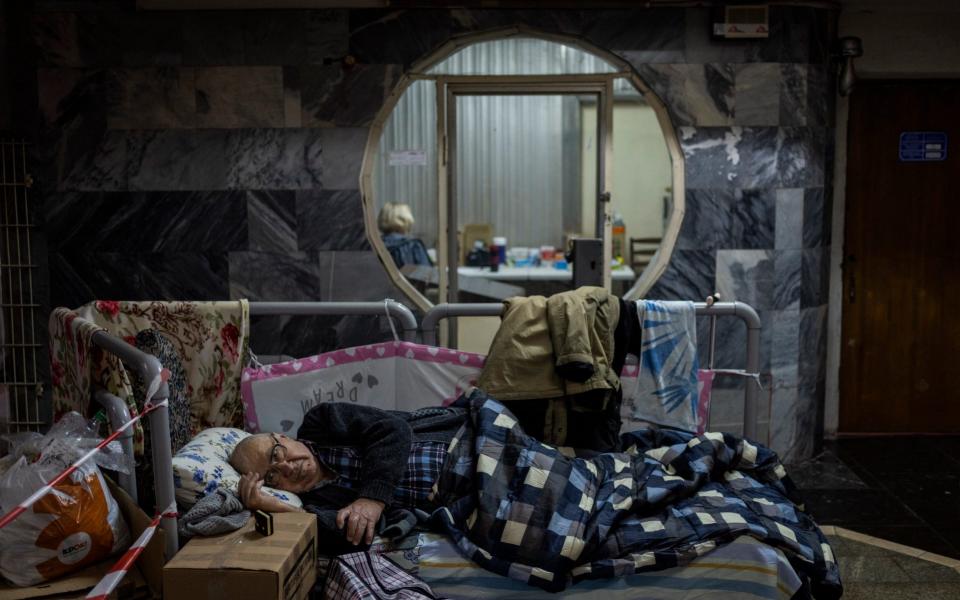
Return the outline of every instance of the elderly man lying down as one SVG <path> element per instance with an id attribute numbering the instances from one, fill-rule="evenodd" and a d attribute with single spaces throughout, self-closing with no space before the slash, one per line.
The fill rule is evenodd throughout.
<path id="1" fill-rule="evenodd" d="M 305 509 L 316 514 L 328 551 L 357 550 L 350 544 L 371 543 L 386 511 L 420 509 L 431 511 L 431 523 L 451 536 L 462 553 L 488 570 L 555 592 L 580 579 L 612 577 L 681 565 L 740 535 L 748 535 L 782 550 L 800 575 L 807 577 L 815 598 L 838 598 L 842 593 L 838 569 L 829 544 L 813 520 L 793 502 L 795 490 L 773 451 L 727 434 L 709 433 L 698 436 L 682 432 L 650 429 L 623 434 L 625 452 L 578 458 L 526 435 L 508 409 L 476 388 L 459 402 L 467 409 L 426 409 L 405 415 L 341 402 L 318 405 L 307 414 L 295 440 L 275 433 L 251 436 L 238 445 L 230 461 L 242 473 L 241 498 L 250 509 L 294 510 L 258 492 L 263 484 L 300 494 Z"/>

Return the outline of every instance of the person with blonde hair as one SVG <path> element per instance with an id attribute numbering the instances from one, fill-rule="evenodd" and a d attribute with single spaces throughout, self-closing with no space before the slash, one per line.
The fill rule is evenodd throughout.
<path id="1" fill-rule="evenodd" d="M 382 239 L 398 268 L 408 264 L 427 265 L 433 264 L 421 239 L 409 236 L 415 221 L 409 206 L 405 203 L 393 202 L 386 202 L 378 214 L 378 226 L 380 230 Z"/>

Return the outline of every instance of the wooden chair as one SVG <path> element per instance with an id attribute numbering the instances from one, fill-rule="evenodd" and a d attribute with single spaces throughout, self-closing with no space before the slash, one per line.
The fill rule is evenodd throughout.
<path id="1" fill-rule="evenodd" d="M 649 264 L 659 247 L 661 242 L 661 238 L 637 238 L 631 237 L 629 240 L 629 250 L 630 262 L 629 266 L 638 274 Z"/>

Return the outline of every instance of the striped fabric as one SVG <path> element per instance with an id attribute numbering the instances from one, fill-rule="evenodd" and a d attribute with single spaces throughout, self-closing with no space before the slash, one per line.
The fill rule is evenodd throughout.
<path id="1" fill-rule="evenodd" d="M 439 600 L 438 596 L 434 595 L 429 586 L 406 572 L 388 558 L 382 555 L 363 552 L 340 555 L 332 564 L 325 584 L 323 596 L 324 600 Z"/>
<path id="2" fill-rule="evenodd" d="M 445 443 L 425 441 L 413 443 L 405 471 L 394 493 L 394 505 L 407 508 L 423 508 L 429 506 L 428 498 L 434 483 L 438 477 L 447 453 Z M 345 447 L 318 447 L 306 442 L 320 461 L 338 475 L 332 483 L 352 488 L 359 487 L 362 479 L 362 460 L 357 450 Z"/>

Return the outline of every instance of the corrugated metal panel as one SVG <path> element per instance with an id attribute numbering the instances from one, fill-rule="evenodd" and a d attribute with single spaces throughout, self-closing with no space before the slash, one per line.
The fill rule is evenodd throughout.
<path id="1" fill-rule="evenodd" d="M 458 223 L 492 223 L 496 234 L 506 236 L 510 245 L 536 246 L 563 242 L 564 152 L 562 95 L 546 96 L 486 96 L 460 97 L 458 104 Z M 384 126 L 374 175 L 375 195 L 378 206 L 389 200 L 409 203 L 417 222 L 413 233 L 434 247 L 437 236 L 436 125 L 435 82 L 417 80 L 406 90 Z M 512 38 L 474 44 L 463 49 L 431 68 L 429 74 L 471 75 L 612 73 L 617 69 L 600 58 L 572 46 L 535 38 Z M 390 153 L 401 150 L 423 150 L 426 154 L 426 166 L 390 166 Z M 568 201 L 578 201 L 578 197 L 567 193 Z"/>

